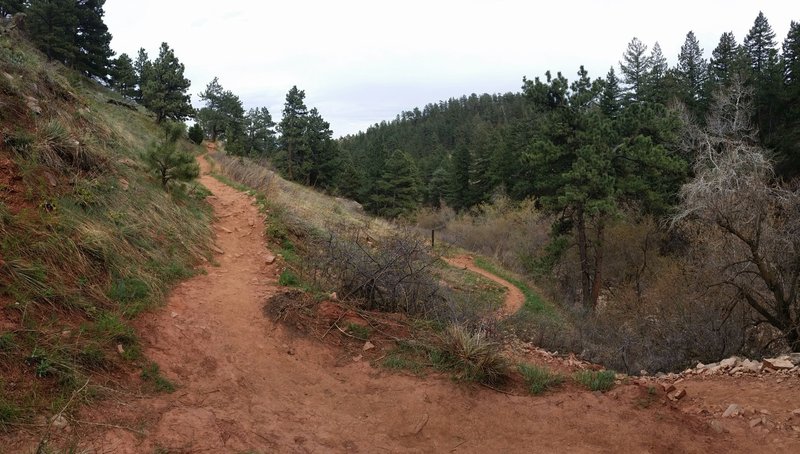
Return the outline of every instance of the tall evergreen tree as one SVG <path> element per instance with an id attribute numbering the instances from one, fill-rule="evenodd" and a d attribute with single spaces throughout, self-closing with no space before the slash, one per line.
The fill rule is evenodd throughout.
<path id="1" fill-rule="evenodd" d="M 143 94 L 143 102 L 146 107 L 156 114 L 156 119 L 159 124 L 167 119 L 181 121 L 195 114 L 191 104 L 191 96 L 187 93 L 191 83 L 184 75 L 185 67 L 175 56 L 174 52 L 167 43 L 162 43 L 159 53 L 159 57 L 153 62 L 142 90 Z"/>
<path id="2" fill-rule="evenodd" d="M 299 164 L 304 161 L 307 154 L 308 146 L 306 139 L 306 130 L 308 119 L 308 110 L 304 102 L 305 92 L 293 86 L 287 94 L 284 106 L 282 119 L 278 127 L 281 134 L 279 141 L 279 147 L 283 155 L 279 161 L 288 178 L 294 180 L 297 176 Z"/>
<path id="3" fill-rule="evenodd" d="M 197 116 L 199 122 L 213 142 L 223 137 L 226 141 L 226 150 L 234 154 L 244 154 L 248 152 L 248 147 L 243 103 L 239 97 L 229 90 L 225 90 L 219 83 L 219 79 L 215 77 L 199 95 L 200 99 L 205 102 L 205 106 L 198 111 Z"/>
<path id="4" fill-rule="evenodd" d="M 718 85 L 728 87 L 735 76 L 742 76 L 742 52 L 732 32 L 726 32 L 721 35 L 719 43 L 712 53 L 712 57 L 710 61 L 709 68 L 710 77 Z"/>
<path id="5" fill-rule="evenodd" d="M 656 42 L 653 47 L 649 56 L 651 67 L 646 79 L 644 101 L 653 102 L 664 104 L 668 101 L 670 96 L 667 81 L 669 68 L 666 57 L 664 57 L 660 44 Z"/>
<path id="6" fill-rule="evenodd" d="M 139 104 L 143 103 L 143 95 L 142 90 L 150 75 L 152 68 L 152 64 L 146 51 L 144 48 L 140 48 L 137 54 L 137 57 L 134 63 L 134 67 L 137 77 L 137 86 L 134 98 Z"/>
<path id="7" fill-rule="evenodd" d="M 113 61 L 111 73 L 111 84 L 119 93 L 128 98 L 134 99 L 136 95 L 136 87 L 138 82 L 138 78 L 135 71 L 132 60 L 125 52 Z"/>
<path id="8" fill-rule="evenodd" d="M 783 80 L 780 92 L 780 106 L 781 117 L 779 130 L 775 133 L 776 139 L 773 144 L 778 155 L 776 165 L 779 174 L 788 180 L 800 177 L 800 22 L 792 21 L 787 35 L 782 45 L 782 54 Z"/>
<path id="9" fill-rule="evenodd" d="M 625 84 L 625 99 L 629 102 L 633 102 L 640 101 L 643 90 L 647 82 L 647 78 L 652 66 L 650 58 L 646 55 L 647 46 L 635 36 L 628 45 L 620 65 L 622 79 Z"/>
<path id="10" fill-rule="evenodd" d="M 114 53 L 110 47 L 112 37 L 103 21 L 105 0 L 76 0 L 77 29 L 74 37 L 77 51 L 74 64 L 76 69 L 91 77 L 106 79 L 110 72 L 110 60 Z"/>
<path id="11" fill-rule="evenodd" d="M 55 60 L 67 64 L 72 63 L 78 51 L 75 40 L 79 20 L 75 0 L 32 0 L 27 12 L 28 16 L 26 26 L 28 35 L 33 43 L 46 55 L 49 60 Z"/>
<path id="12" fill-rule="evenodd" d="M 703 51 L 694 33 L 691 30 L 687 35 L 678 57 L 678 63 L 676 69 L 676 74 L 681 85 L 681 96 L 682 100 L 691 110 L 697 114 L 704 112 L 708 98 L 707 86 L 708 76 L 708 65 L 706 61 L 703 57 Z"/>
<path id="13" fill-rule="evenodd" d="M 397 150 L 389 156 L 379 179 L 375 184 L 366 201 L 366 207 L 369 211 L 388 218 L 394 218 L 411 213 L 418 206 L 420 194 L 420 184 L 416 166 L 412 158 L 405 152 Z"/>
<path id="14" fill-rule="evenodd" d="M 306 132 L 306 142 L 308 149 L 308 156 L 306 162 L 302 165 L 306 185 L 326 188 L 330 188 L 334 185 L 339 168 L 339 153 L 338 146 L 332 138 L 333 133 L 328 122 L 323 119 L 316 108 L 309 110 Z"/>
<path id="15" fill-rule="evenodd" d="M 250 109 L 245 117 L 245 131 L 247 138 L 247 147 L 249 155 L 257 157 L 272 156 L 277 148 L 277 144 L 276 133 L 274 129 L 276 125 L 270 113 L 266 107 Z"/>
<path id="16" fill-rule="evenodd" d="M 775 34 L 772 29 L 763 13 L 759 12 L 753 26 L 745 38 L 743 46 L 750 60 L 751 68 L 756 79 L 764 77 L 769 73 L 775 63 L 777 56 Z"/>
<path id="17" fill-rule="evenodd" d="M 616 76 L 613 65 L 609 70 L 604 81 L 600 101 L 600 107 L 607 116 L 612 117 L 616 116 L 621 107 L 620 102 L 622 98 L 622 94 L 619 85 L 619 81 Z"/>

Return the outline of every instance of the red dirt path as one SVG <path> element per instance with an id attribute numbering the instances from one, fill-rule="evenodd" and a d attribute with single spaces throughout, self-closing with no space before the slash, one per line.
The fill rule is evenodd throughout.
<path id="1" fill-rule="evenodd" d="M 455 267 L 465 269 L 483 276 L 503 286 L 507 289 L 503 307 L 498 311 L 500 317 L 507 317 L 514 314 L 522 308 L 525 301 L 525 297 L 521 290 L 510 282 L 479 267 L 474 262 L 473 257 L 466 255 L 463 255 L 451 258 L 443 258 L 446 262 Z"/>
<path id="2" fill-rule="evenodd" d="M 642 390 L 630 384 L 601 395 L 569 388 L 539 397 L 512 396 L 439 377 L 422 378 L 380 370 L 335 348 L 292 334 L 262 315 L 265 299 L 284 290 L 276 284 L 277 265 L 265 265 L 266 245 L 262 220 L 249 197 L 209 177 L 204 161 L 201 181 L 215 194 L 210 200 L 217 216 L 217 244 L 225 253 L 215 257 L 220 266 L 207 266 L 207 272 L 176 287 L 164 309 L 145 315 L 137 322 L 146 356 L 159 363 L 164 374 L 179 386 L 173 394 L 119 397 L 85 406 L 76 419 L 125 427 L 129 429 L 84 425 L 73 426 L 73 435 L 78 435 L 78 452 L 116 453 L 191 452 L 225 453 L 230 452 L 471 452 L 569 452 L 586 453 L 609 452 L 661 453 L 798 452 L 796 439 L 784 437 L 775 445 L 769 436 L 742 432 L 719 435 L 709 428 L 705 417 L 686 414 L 674 405 L 660 402 L 643 409 L 635 403 Z M 12 440 L 0 445 L 0 452 L 29 452 L 36 440 Z"/>

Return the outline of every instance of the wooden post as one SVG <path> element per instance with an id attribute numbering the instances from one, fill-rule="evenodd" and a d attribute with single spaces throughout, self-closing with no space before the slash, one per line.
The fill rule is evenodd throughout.
<path id="1" fill-rule="evenodd" d="M 432 229 L 431 232 L 431 245 L 432 251 L 435 247 L 435 229 Z"/>

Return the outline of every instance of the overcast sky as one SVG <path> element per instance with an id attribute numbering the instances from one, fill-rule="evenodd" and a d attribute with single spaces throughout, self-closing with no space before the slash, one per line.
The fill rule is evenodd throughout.
<path id="1" fill-rule="evenodd" d="M 382 120 L 391 120 L 401 111 L 463 94 L 519 92 L 522 77 L 542 75 L 546 70 L 561 71 L 571 80 L 582 63 L 593 77 L 604 76 L 611 64 L 616 66 L 629 41 L 635 35 L 651 47 L 657 40 L 673 65 L 687 32 L 693 29 L 708 57 L 724 31 L 732 31 L 740 43 L 760 10 L 765 13 L 780 43 L 785 38 L 791 20 L 800 21 L 800 0 L 660 0 L 482 1 L 404 0 L 400 1 L 314 0 L 269 1 L 245 0 L 106 0 L 106 23 L 113 35 L 112 49 L 135 57 L 138 48 L 144 47 L 154 59 L 161 42 L 168 42 L 186 68 L 194 98 L 215 75 L 223 86 L 241 97 L 246 108 L 266 106 L 278 122 L 286 93 L 293 84 L 306 91 L 306 105 L 318 108 L 337 136 L 354 133 Z"/>

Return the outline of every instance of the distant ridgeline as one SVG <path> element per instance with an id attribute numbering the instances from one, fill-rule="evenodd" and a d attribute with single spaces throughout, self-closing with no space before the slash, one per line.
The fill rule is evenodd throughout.
<path id="1" fill-rule="evenodd" d="M 693 32 L 688 33 L 675 66 L 670 68 L 657 42 L 650 48 L 635 37 L 625 50 L 618 70 L 612 66 L 604 78 L 591 79 L 582 66 L 573 80 L 548 72 L 545 79 L 523 80 L 522 93 L 472 95 L 428 105 L 399 115 L 395 120 L 374 125 L 366 131 L 339 140 L 343 163 L 339 191 L 362 202 L 367 209 L 383 215 L 409 211 L 422 204 L 438 207 L 440 200 L 459 210 L 488 200 L 494 192 L 502 191 L 514 199 L 558 196 L 559 186 L 568 184 L 588 162 L 596 168 L 611 165 L 591 152 L 636 143 L 641 154 L 664 154 L 655 160 L 672 169 L 669 181 L 653 180 L 651 190 L 662 193 L 652 203 L 654 209 L 669 203 L 688 173 L 679 171 L 673 159 L 683 160 L 682 168 L 691 168 L 691 157 L 676 152 L 684 117 L 703 121 L 715 94 L 738 78 L 750 89 L 755 107 L 754 118 L 762 144 L 773 151 L 778 176 L 788 181 L 800 175 L 800 24 L 792 20 L 790 30 L 780 47 L 766 18 L 760 13 L 741 45 L 731 33 L 724 33 L 708 61 Z M 394 171 L 401 160 L 413 164 L 408 171 Z M 620 171 L 609 171 L 619 179 Z"/>

